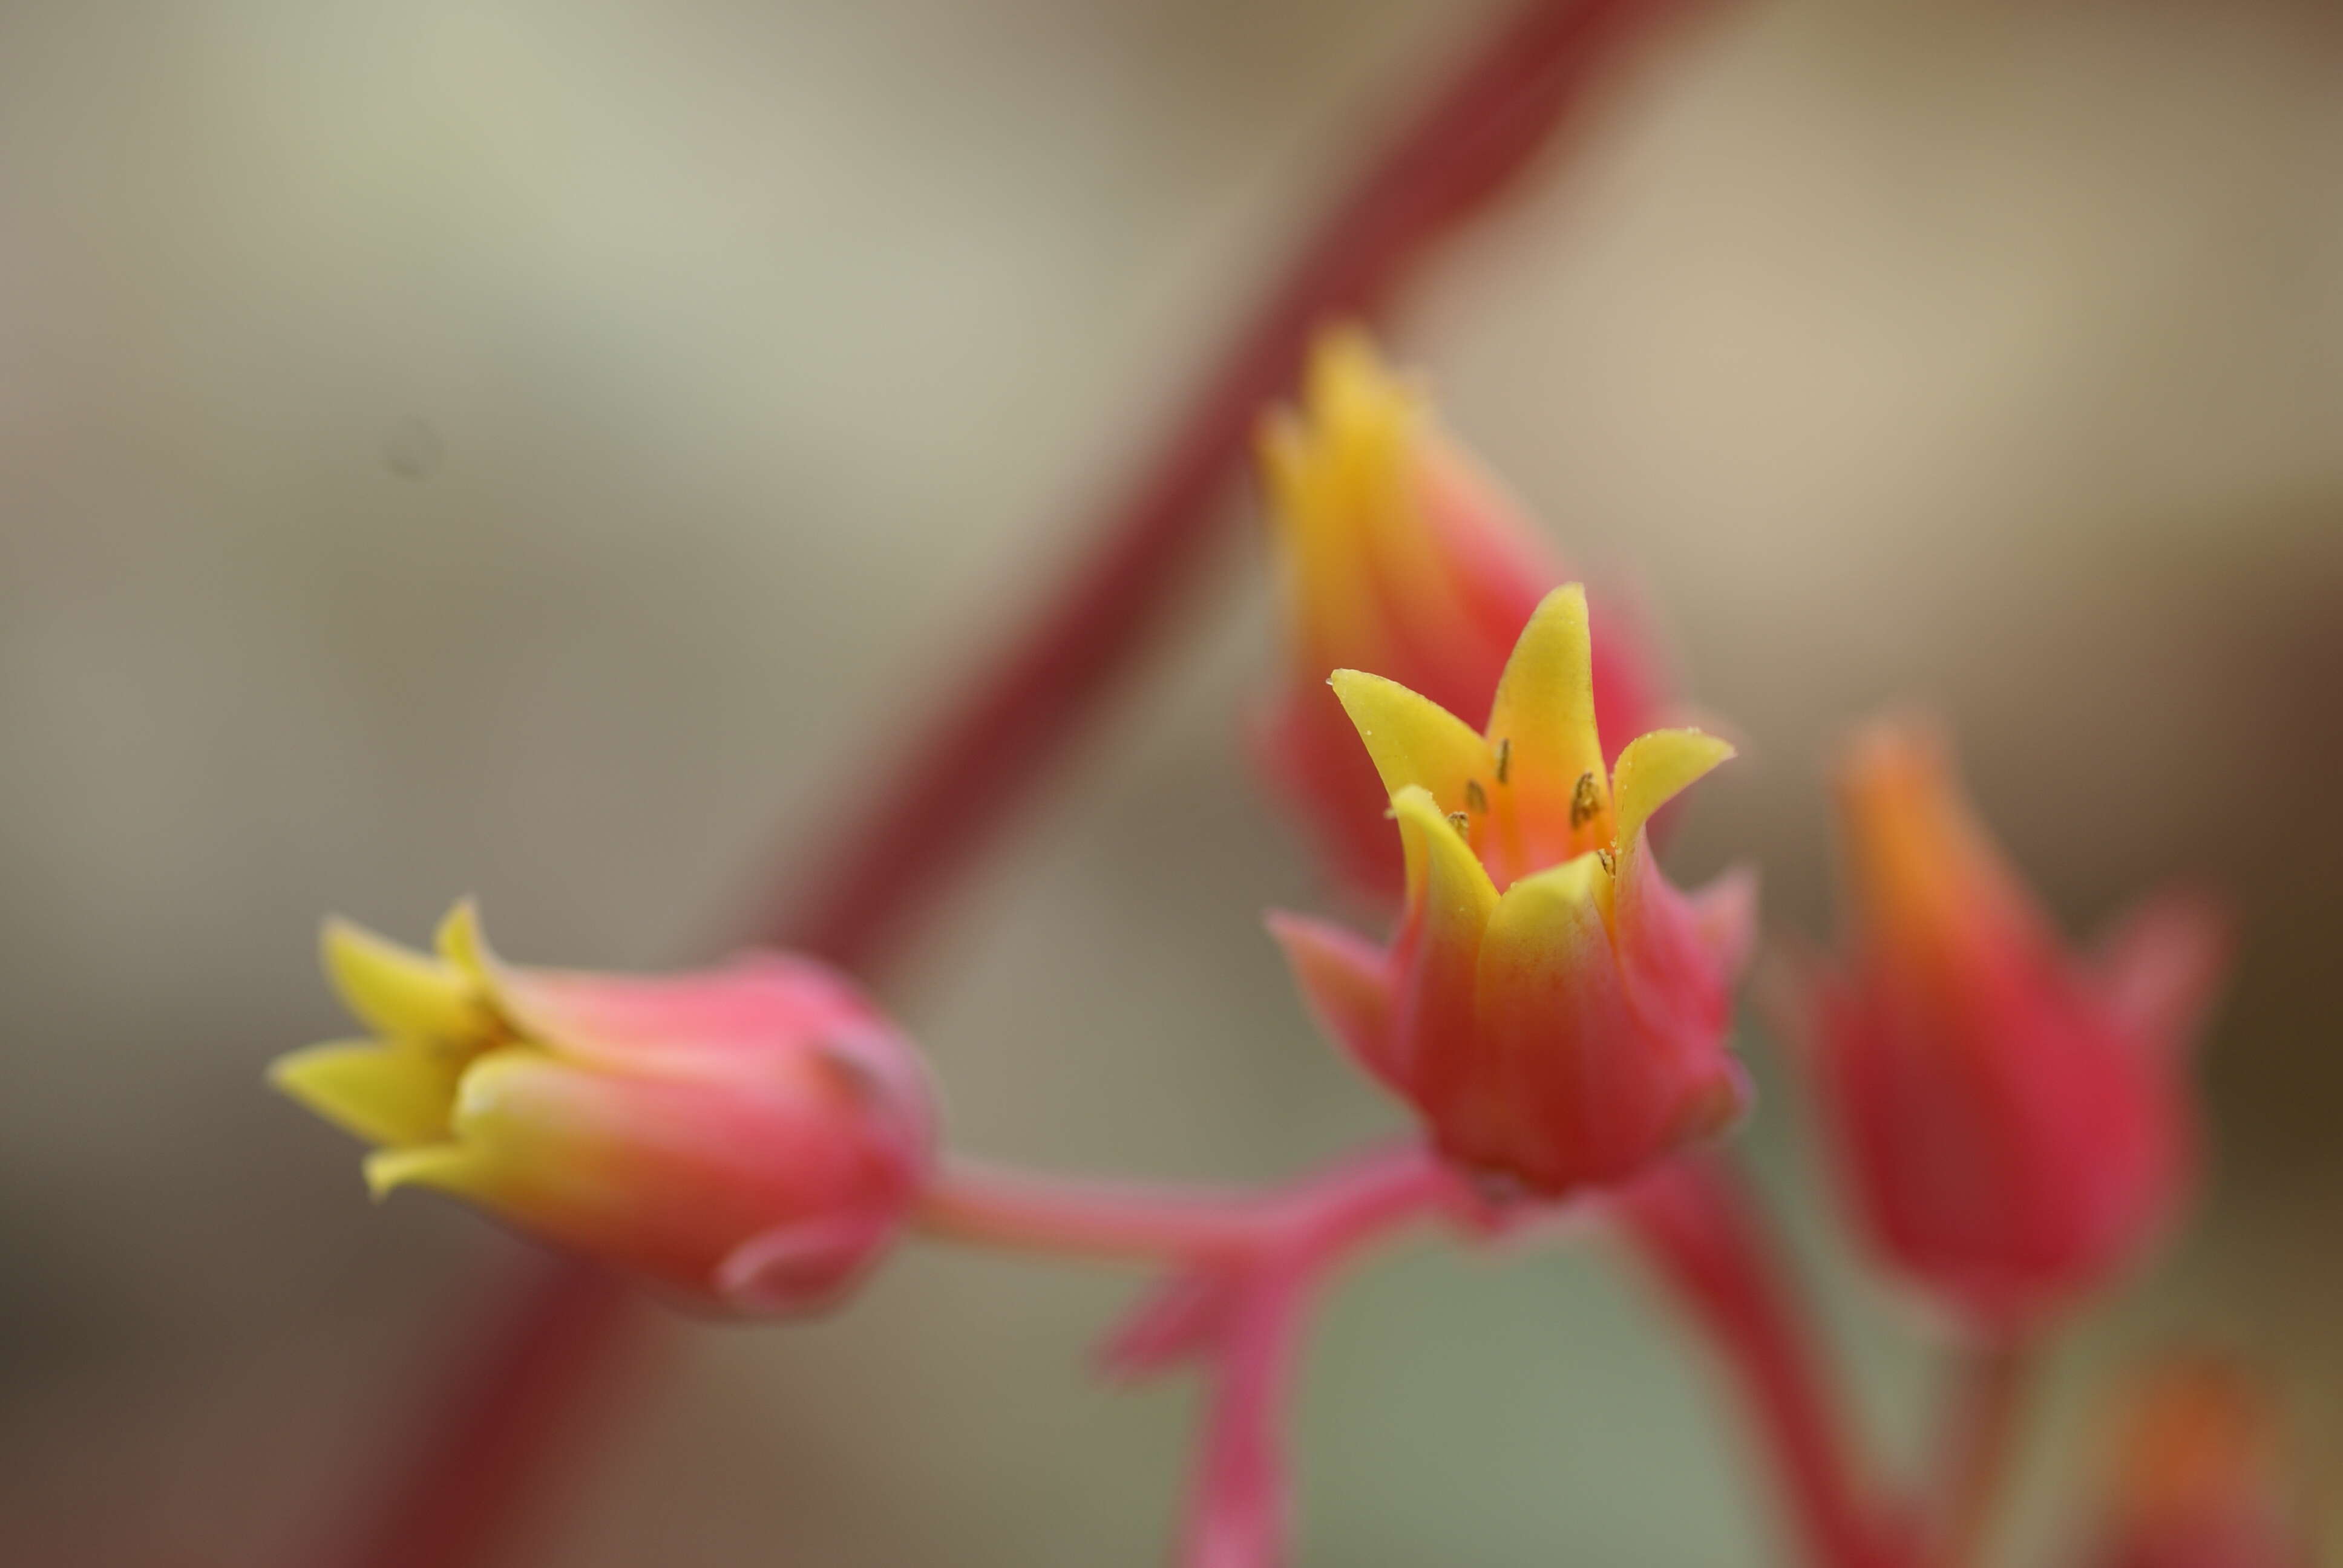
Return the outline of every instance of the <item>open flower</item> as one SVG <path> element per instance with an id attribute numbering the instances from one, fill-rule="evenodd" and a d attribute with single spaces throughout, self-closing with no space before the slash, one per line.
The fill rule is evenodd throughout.
<path id="1" fill-rule="evenodd" d="M 1754 884 L 1738 875 L 1690 897 L 1672 887 L 1652 860 L 1644 826 L 1661 805 L 1733 753 L 1727 742 L 1691 729 L 1654 731 L 1631 742 L 1606 769 L 1594 716 L 1585 598 L 1575 585 L 1551 593 L 1529 619 L 1498 683 L 1485 734 L 1392 679 L 1341 669 L 1331 681 L 1385 784 L 1404 850 L 1407 890 L 1397 934 L 1386 950 L 1319 921 L 1281 913 L 1271 923 L 1321 1024 L 1419 1112 L 1442 1154 L 1466 1169 L 1546 1196 L 1621 1179 L 1734 1120 L 1746 1100 L 1745 1079 L 1725 1049 L 1733 984 L 1749 952 Z"/>
<path id="2" fill-rule="evenodd" d="M 272 1065 L 271 1081 L 319 1115 L 376 1145 L 364 1168 L 377 1198 L 404 1184 L 430 1186 L 473 1201 L 525 1230 L 629 1271 L 699 1303 L 746 1313 L 816 1307 L 841 1290 L 890 1240 L 930 1164 L 934 1126 L 927 1084 L 910 1045 L 847 980 L 811 961 L 779 955 L 749 958 L 724 969 L 652 980 L 505 966 L 486 947 L 468 903 L 442 923 L 437 957 L 413 951 L 338 921 L 325 928 L 324 961 L 344 1001 L 376 1038 L 296 1051 Z"/>
<path id="3" fill-rule="evenodd" d="M 1841 966 L 1809 964 L 1798 1010 L 1845 1185 L 1872 1242 L 1902 1272 L 1987 1326 L 2006 1326 L 2104 1282 L 2158 1231 L 2190 1184 L 2192 1135 L 2185 1049 L 2224 970 L 2225 924 L 2206 904 L 2177 896 L 2149 902 L 2091 960 L 2071 955 L 1960 799 L 1942 744 L 1925 729 L 1882 723 L 1850 747 L 1839 779 L 1850 910 Z"/>
<path id="4" fill-rule="evenodd" d="M 1538 602 L 1566 578 L 1560 561 L 1516 507 L 1438 427 L 1420 395 L 1384 368 L 1363 333 L 1346 329 L 1323 335 L 1310 359 L 1302 408 L 1273 413 L 1262 432 L 1261 456 L 1285 600 L 1286 673 L 1260 735 L 1266 770 L 1312 829 L 1320 848 L 1345 879 L 1373 893 L 1397 894 L 1403 866 L 1383 819 L 1387 798 L 1324 681 L 1337 667 L 1375 670 L 1455 713 L 1484 712 L 1515 641 Z M 1593 676 L 1596 709 L 1613 734 L 1639 735 L 1658 704 L 1651 664 L 1623 614 L 1606 600 Z"/>

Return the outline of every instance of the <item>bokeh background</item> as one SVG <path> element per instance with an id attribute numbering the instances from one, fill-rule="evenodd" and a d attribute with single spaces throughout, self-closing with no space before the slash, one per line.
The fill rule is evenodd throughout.
<path id="1" fill-rule="evenodd" d="M 618 968 L 699 957 L 855 804 L 972 656 L 1029 605 L 1329 192 L 1495 12 L 1477 0 L 920 0 L 374 5 L 19 0 L 0 7 L 0 1561 L 196 1564 L 281 1561 L 410 1428 L 432 1352 L 526 1261 L 524 1245 L 427 1196 L 367 1206 L 349 1145 L 258 1085 L 270 1055 L 342 1030 L 311 959 L 323 910 L 418 938 L 454 894 L 475 891 L 516 957 Z M 2036 1560 L 2095 1473 L 2097 1382 L 2170 1335 L 2210 1336 L 2280 1377 L 2323 1481 L 2341 1482 L 2343 799 L 2343 20 L 2320 4 L 2012 5 L 1779 0 L 1683 29 L 1613 90 L 1584 134 L 1420 278 L 1392 335 L 1474 443 L 1597 575 L 1638 582 L 1674 632 L 1699 700 L 1739 726 L 1750 759 L 1703 790 L 1672 856 L 1686 877 L 1755 858 L 1778 929 L 1824 929 L 1829 874 L 1819 758 L 1851 719 L 1889 699 L 1946 709 L 1988 816 L 2077 931 L 2167 876 L 2217 879 L 2247 910 L 2245 960 L 2205 1070 L 2219 1137 L 2218 1184 L 2164 1265 L 2059 1352 L 2011 1531 L 2012 1561 Z M 1237 720 L 1272 646 L 1261 549 L 1249 531 L 1188 604 L 1178 639 L 944 912 L 896 1000 L 934 1053 L 962 1147 L 1051 1166 L 1203 1179 L 1271 1178 L 1394 1123 L 1308 1030 L 1256 912 L 1321 897 L 1245 769 Z M 1090 1565 L 1157 1561 L 1184 1477 L 1191 1390 L 1101 1388 L 1077 1353 L 1132 1287 L 1115 1275 L 911 1248 L 845 1316 L 781 1332 L 673 1326 L 538 1531 L 548 1564 Z M 1620 1259 L 1595 1243 L 1495 1261 L 1423 1243 L 1376 1260 L 1334 1302 L 1313 1350 L 1301 1422 L 1306 1563 L 1753 1563 L 1777 1539 L 1697 1354 Z M 1828 1223 L 1794 1083 L 1753 1031 L 1768 1099 L 1751 1138 L 1787 1205 L 1883 1452 L 1913 1456 L 1938 1353 L 1926 1326 L 1867 1282 Z"/>

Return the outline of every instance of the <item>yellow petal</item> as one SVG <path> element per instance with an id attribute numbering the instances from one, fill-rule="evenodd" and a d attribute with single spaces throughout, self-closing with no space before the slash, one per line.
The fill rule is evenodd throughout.
<path id="1" fill-rule="evenodd" d="M 1308 676 L 1314 679 L 1334 663 L 1371 663 L 1388 640 L 1381 584 L 1398 569 L 1411 581 L 1427 575 L 1407 568 L 1424 548 L 1409 475 L 1416 433 L 1423 417 L 1419 397 L 1383 367 L 1363 333 L 1337 328 L 1317 338 L 1307 367 L 1301 411 L 1275 411 L 1262 426 L 1259 447 L 1273 527 L 1284 554 L 1283 568 L 1299 650 L 1306 660 L 1323 659 Z"/>
<path id="2" fill-rule="evenodd" d="M 371 1195 L 378 1201 L 397 1188 L 411 1184 L 427 1186 L 459 1196 L 479 1198 L 488 1191 L 488 1161 L 482 1153 L 457 1143 L 441 1143 L 421 1148 L 377 1151 L 365 1160 L 363 1172 Z"/>
<path id="3" fill-rule="evenodd" d="M 1518 983 L 1524 974 L 1558 974 L 1568 977 L 1588 963 L 1600 965 L 1604 980 L 1614 967 L 1603 907 L 1610 878 L 1592 852 L 1513 883 L 1492 912 L 1483 945 L 1481 973 L 1485 1002 L 1488 990 Z"/>
<path id="4" fill-rule="evenodd" d="M 1552 1071 L 1555 1063 L 1533 1060 L 1559 1051 L 1626 1048 L 1616 1039 L 1620 970 L 1604 915 L 1610 878 L 1592 852 L 1513 883 L 1493 910 L 1483 942 L 1476 979 L 1476 1009 L 1491 1050 L 1524 1078 Z"/>
<path id="5" fill-rule="evenodd" d="M 321 932 L 321 958 L 330 981 L 348 1010 L 370 1029 L 393 1039 L 438 1042 L 466 1042 L 485 1035 L 488 1021 L 474 989 L 459 969 L 445 961 L 390 941 L 351 922 L 336 918 L 326 920 Z"/>
<path id="6" fill-rule="evenodd" d="M 1603 909 L 1609 879 L 1593 852 L 1514 881 L 1493 910 L 1477 959 L 1473 992 L 1481 1060 L 1476 1092 L 1459 1105 L 1460 1119 L 1450 1131 L 1451 1145 L 1550 1191 L 1569 1180 L 1573 1146 L 1585 1140 L 1588 1096 L 1604 1083 L 1604 1055 L 1634 1050 L 1616 960 Z"/>
<path id="7" fill-rule="evenodd" d="M 1475 945 L 1497 901 L 1496 890 L 1486 869 L 1427 789 L 1411 786 L 1393 794 L 1392 809 L 1401 828 L 1406 861 L 1408 910 L 1412 918 L 1420 910 L 1426 942 L 1467 937 Z"/>
<path id="8" fill-rule="evenodd" d="M 465 898 L 453 906 L 435 932 L 435 946 L 441 959 L 484 990 L 492 990 L 498 960 L 485 940 L 475 900 Z"/>
<path id="9" fill-rule="evenodd" d="M 1698 730 L 1686 729 L 1654 731 L 1633 739 L 1621 752 L 1614 776 L 1614 839 L 1621 852 L 1632 851 L 1637 835 L 1656 810 L 1685 788 L 1736 753 L 1730 743 Z"/>
<path id="10" fill-rule="evenodd" d="M 1335 670 L 1330 682 L 1365 745 L 1388 793 L 1393 796 L 1413 786 L 1426 790 L 1442 814 L 1468 809 L 1467 782 L 1481 780 L 1484 792 L 1493 776 L 1493 762 L 1488 745 L 1470 727 L 1434 703 L 1392 680 L 1354 669 Z"/>
<path id="11" fill-rule="evenodd" d="M 446 1140 L 458 1066 L 422 1051 L 385 1047 L 374 1042 L 338 1042 L 312 1048 L 281 1057 L 268 1068 L 268 1081 L 277 1089 L 328 1121 L 372 1143 L 397 1148 Z"/>
<path id="12" fill-rule="evenodd" d="M 1487 729 L 1488 744 L 1508 752 L 1508 783 L 1518 793 L 1537 799 L 1540 816 L 1569 821 L 1574 833 L 1597 830 L 1592 819 L 1604 810 L 1607 779 L 1594 714 L 1586 598 L 1582 586 L 1571 583 L 1550 593 L 1530 618 L 1500 678 Z M 1581 780 L 1592 779 L 1581 799 Z"/>

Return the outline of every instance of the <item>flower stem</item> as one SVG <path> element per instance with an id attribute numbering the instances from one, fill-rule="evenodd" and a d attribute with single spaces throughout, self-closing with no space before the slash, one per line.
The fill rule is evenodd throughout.
<path id="1" fill-rule="evenodd" d="M 1411 1143 L 1347 1160 L 1284 1188 L 1252 1193 L 1223 1189 L 1179 1189 L 1115 1182 L 1076 1182 L 949 1160 L 930 1184 L 917 1214 L 917 1223 L 934 1237 L 978 1245 L 1098 1259 L 1194 1265 L 1231 1265 L 1271 1259 L 1288 1269 L 1302 1269 L 1443 1202 L 1453 1193 L 1453 1179 L 1422 1146 Z"/>
<path id="2" fill-rule="evenodd" d="M 1836 1403 L 1826 1388 L 1797 1307 L 1773 1261 L 1775 1249 L 1735 1173 L 1718 1161 L 1698 1156 L 1677 1161 L 1640 1182 L 1620 1200 L 1623 1215 L 1651 1264 L 1708 1334 L 1736 1383 L 1810 1559 L 1821 1568 L 1883 1568 L 1904 1562 L 1906 1553 L 1867 1497 L 1859 1480 Z"/>
<path id="3" fill-rule="evenodd" d="M 2016 1453 L 2032 1360 L 2021 1337 L 2002 1335 L 1967 1348 L 1960 1367 L 1940 1459 L 1940 1488 L 1936 1496 L 1930 1568 L 1970 1568 L 1985 1560 L 1996 1506 Z"/>
<path id="4" fill-rule="evenodd" d="M 1281 1188 L 1255 1193 L 1078 1183 L 949 1162 L 930 1187 L 918 1221 L 931 1236 L 974 1244 L 1112 1261 L 1146 1260 L 1169 1264 L 1171 1275 L 1111 1338 L 1103 1355 L 1109 1371 L 1123 1377 L 1143 1375 L 1192 1356 L 1205 1362 L 1212 1390 L 1178 1561 L 1182 1568 L 1271 1568 L 1282 1560 L 1291 1521 L 1283 1425 L 1308 1306 L 1332 1270 L 1359 1248 L 1434 1210 L 1469 1217 L 1474 1211 L 1457 1178 L 1422 1143 L 1411 1142 L 1344 1160 Z"/>
<path id="5" fill-rule="evenodd" d="M 1282 1269 L 1247 1286 L 1232 1304 L 1212 1352 L 1213 1389 L 1177 1561 L 1181 1568 L 1272 1568 L 1283 1561 L 1292 1527 L 1292 1496 L 1284 1440 L 1287 1412 L 1303 1336 L 1309 1282 Z"/>
<path id="6" fill-rule="evenodd" d="M 1123 498 L 1109 511 L 1094 550 L 1068 576 L 1029 631 L 1011 644 L 887 777 L 896 781 L 818 873 L 755 933 L 826 956 L 875 981 L 960 865 L 1035 785 L 1157 630 L 1212 541 L 1219 490 L 1242 455 L 1259 408 L 1291 385 L 1309 333 L 1328 316 L 1367 312 L 1387 299 L 1441 237 L 1496 193 L 1539 149 L 1605 69 L 1693 0 L 1527 0 L 1442 89 L 1325 219 Z M 630 1319 L 615 1282 L 603 1271 L 562 1262 L 505 1307 L 455 1359 L 443 1397 L 395 1462 L 387 1485 L 364 1496 L 323 1548 L 304 1553 L 301 1568 L 478 1568 L 510 1533 L 523 1500 L 542 1488 L 556 1438 L 582 1422 Z M 495 1462 L 451 1480 L 447 1455 L 493 1451 Z M 550 1335 L 548 1328 L 578 1321 L 602 1324 L 598 1332 Z"/>

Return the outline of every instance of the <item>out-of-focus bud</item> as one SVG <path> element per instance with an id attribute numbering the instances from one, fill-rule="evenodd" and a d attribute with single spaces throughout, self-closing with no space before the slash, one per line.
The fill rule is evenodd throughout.
<path id="1" fill-rule="evenodd" d="M 1311 829 L 1322 852 L 1344 880 L 1373 895 L 1395 896 L 1403 886 L 1403 864 L 1384 821 L 1387 798 L 1325 679 L 1338 667 L 1377 671 L 1454 713 L 1483 713 L 1515 641 L 1538 602 L 1566 578 L 1559 559 L 1512 502 L 1437 426 L 1421 396 L 1385 369 L 1363 333 L 1341 329 L 1325 334 L 1313 348 L 1300 410 L 1279 410 L 1268 419 L 1260 447 L 1286 610 L 1286 675 L 1259 736 L 1265 769 Z M 1606 599 L 1592 680 L 1604 729 L 1624 737 L 1643 733 L 1659 704 L 1653 666 L 1627 616 Z"/>
<path id="2" fill-rule="evenodd" d="M 2318 1554 L 2299 1523 L 2279 1417 L 2265 1390 L 2241 1370 L 2217 1359 L 2196 1358 L 2162 1368 L 2137 1388 L 2121 1433 L 2114 1476 L 2097 1538 L 2083 1560 L 2087 1568 L 2311 1568 Z"/>
<path id="3" fill-rule="evenodd" d="M 436 956 L 412 951 L 337 920 L 324 930 L 324 962 L 345 1002 L 375 1038 L 318 1046 L 277 1060 L 270 1081 L 320 1116 L 377 1146 L 364 1168 L 377 1198 L 407 1183 L 433 1187 L 472 1201 L 526 1231 L 624 1269 L 702 1306 L 749 1314 L 818 1308 L 840 1292 L 889 1243 L 931 1165 L 934 1126 L 929 1088 L 912 1047 L 850 984 L 826 968 L 794 957 L 760 955 L 719 970 L 652 980 L 505 966 L 486 947 L 468 903 L 442 923 Z"/>
<path id="4" fill-rule="evenodd" d="M 2211 904 L 2178 895 L 2149 902 L 2089 960 L 2071 955 L 1966 807 L 1939 738 L 1923 727 L 1880 723 L 1848 749 L 1838 781 L 1849 906 L 1842 965 L 1808 964 L 1795 1006 L 1845 1181 L 1864 1229 L 1891 1266 L 1983 1327 L 2007 1329 L 2102 1284 L 2137 1257 L 2173 1213 L 2191 1185 L 2193 1141 L 2185 1049 L 2226 967 L 2227 924 Z"/>
<path id="5" fill-rule="evenodd" d="M 1552 593 L 1530 618 L 1498 684 L 1485 734 L 1393 680 L 1344 669 L 1332 682 L 1385 783 L 1405 851 L 1406 896 L 1396 935 L 1386 950 L 1315 920 L 1276 914 L 1271 923 L 1322 1026 L 1420 1113 L 1439 1151 L 1466 1171 L 1544 1197 L 1620 1180 L 1734 1120 L 1746 1101 L 1745 1079 L 1726 1049 L 1733 985 L 1749 953 L 1755 883 L 1736 874 L 1689 898 L 1668 882 L 1653 862 L 1644 828 L 1660 805 L 1733 753 L 1726 742 L 1694 730 L 1659 730 L 1630 742 L 1606 769 L 1594 718 L 1585 600 L 1576 585 Z"/>

